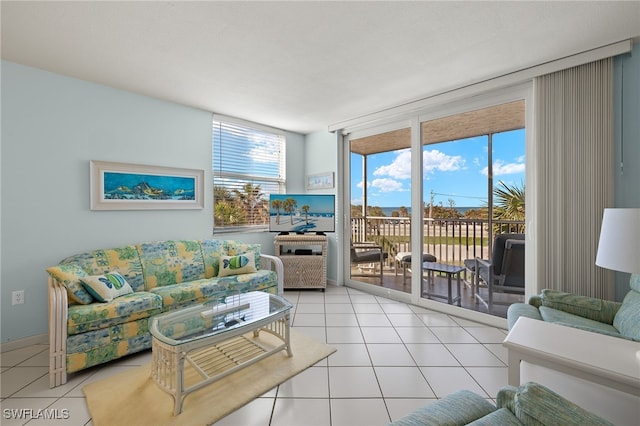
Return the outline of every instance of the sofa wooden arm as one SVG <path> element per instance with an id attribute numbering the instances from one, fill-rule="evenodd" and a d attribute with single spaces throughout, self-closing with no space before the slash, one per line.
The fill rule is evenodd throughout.
<path id="1" fill-rule="evenodd" d="M 284 269 L 283 264 L 281 259 L 275 256 L 264 254 L 261 253 L 261 269 L 266 269 L 270 270 L 275 271 L 277 275 L 278 289 L 278 295 L 282 296 L 284 291 Z"/>
<path id="2" fill-rule="evenodd" d="M 66 288 L 56 278 L 49 277 L 48 281 L 49 307 L 49 367 L 50 387 L 52 388 L 67 383 L 66 358 L 67 325 L 68 309 L 68 298 Z"/>

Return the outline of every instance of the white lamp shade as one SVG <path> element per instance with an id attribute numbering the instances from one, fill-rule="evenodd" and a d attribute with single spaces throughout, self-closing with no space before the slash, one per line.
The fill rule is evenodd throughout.
<path id="1" fill-rule="evenodd" d="M 640 273 L 640 208 L 606 208 L 604 212 L 596 261 L 596 265 L 605 268 L 617 271 L 631 273 Z"/>

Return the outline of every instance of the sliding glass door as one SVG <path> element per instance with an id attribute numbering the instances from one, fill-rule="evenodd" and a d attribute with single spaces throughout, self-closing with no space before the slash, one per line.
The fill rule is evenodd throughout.
<path id="1" fill-rule="evenodd" d="M 489 309 L 489 286 L 483 277 L 475 281 L 476 277 L 466 264 L 477 258 L 490 261 L 495 235 L 503 233 L 524 233 L 525 155 L 525 100 L 518 100 L 446 115 L 425 114 L 404 123 L 350 134 L 344 139 L 349 147 L 349 209 L 350 249 L 347 282 L 353 285 L 365 283 L 377 292 L 381 289 L 402 299 L 410 298 L 414 303 L 430 305 L 434 302 L 457 307 L 458 300 L 450 301 L 448 297 L 448 276 L 446 272 L 428 273 L 438 268 L 422 265 L 426 260 L 440 265 L 440 269 L 457 268 L 461 271 L 460 306 L 470 310 L 503 316 L 505 308 Z M 495 296 L 495 301 L 501 303 L 524 299 L 524 289 L 513 296 Z M 453 275 L 453 298 L 457 297 L 457 275 Z"/>
<path id="2" fill-rule="evenodd" d="M 410 146 L 411 128 L 400 125 L 399 128 L 361 136 L 355 135 L 349 142 L 350 176 L 350 207 L 349 212 L 350 234 L 350 256 L 349 275 L 350 279 L 378 287 L 406 293 L 410 293 L 410 283 L 397 279 L 396 258 L 400 252 L 407 251 L 410 244 L 411 178 L 411 151 Z"/>

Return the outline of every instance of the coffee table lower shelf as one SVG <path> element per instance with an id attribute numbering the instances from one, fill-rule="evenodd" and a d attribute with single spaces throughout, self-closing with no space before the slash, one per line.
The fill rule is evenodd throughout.
<path id="1" fill-rule="evenodd" d="M 169 345 L 155 338 L 152 339 L 152 357 L 151 376 L 162 389 L 174 397 L 174 415 L 180 414 L 184 399 L 188 394 L 223 378 L 237 371 L 283 350 L 287 351 L 288 356 L 292 356 L 289 331 L 289 319 L 288 315 L 266 326 L 253 331 L 253 338 L 250 337 L 251 330 L 244 329 L 245 334 L 214 342 L 207 338 L 179 345 Z M 281 339 L 283 344 L 273 347 L 269 347 L 260 343 L 257 339 L 260 331 L 267 332 Z M 185 361 L 192 368 L 186 368 Z"/>

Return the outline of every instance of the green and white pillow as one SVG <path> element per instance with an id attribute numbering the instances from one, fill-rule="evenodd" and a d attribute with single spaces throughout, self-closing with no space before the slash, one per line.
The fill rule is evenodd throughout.
<path id="1" fill-rule="evenodd" d="M 80 280 L 87 291 L 97 300 L 101 302 L 109 302 L 118 297 L 128 294 L 133 293 L 133 289 L 128 283 L 122 275 L 116 272 L 112 272 L 102 275 L 81 277 Z"/>
<path id="2" fill-rule="evenodd" d="M 243 274 L 248 273 L 257 272 L 255 261 L 255 254 L 252 252 L 245 253 L 234 256 L 221 256 L 220 261 L 218 277 Z"/>

